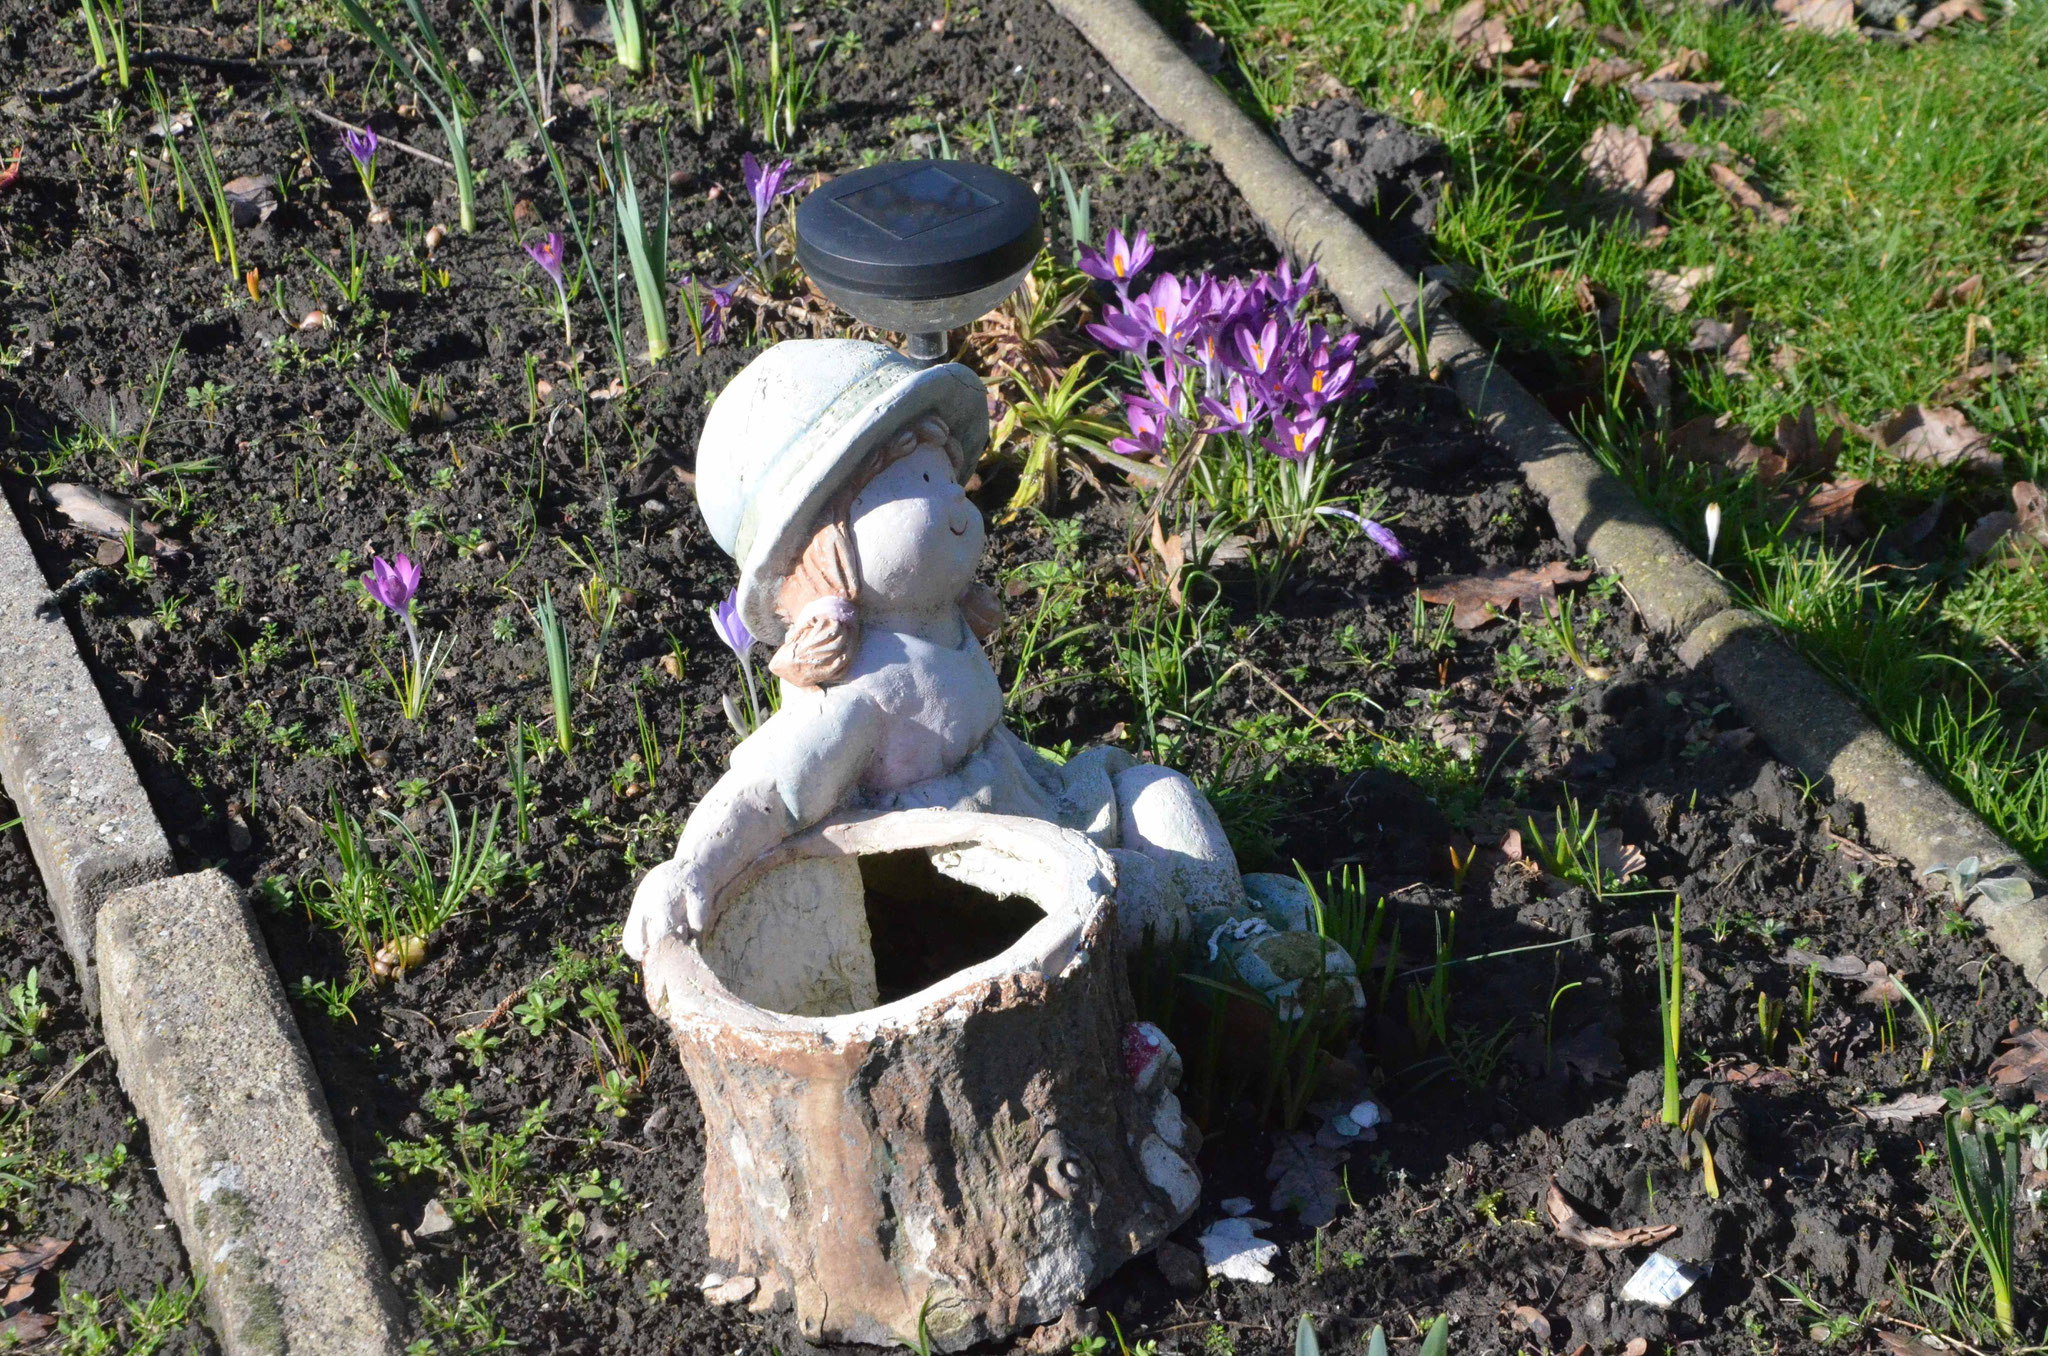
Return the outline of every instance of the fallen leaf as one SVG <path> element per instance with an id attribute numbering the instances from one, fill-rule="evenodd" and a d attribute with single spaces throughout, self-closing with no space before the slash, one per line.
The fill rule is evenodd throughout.
<path id="1" fill-rule="evenodd" d="M 1491 69 L 1495 58 L 1509 52 L 1514 45 L 1512 36 L 1506 24 L 1500 17 L 1487 15 L 1487 0 L 1469 0 L 1450 16 L 1446 28 L 1450 42 L 1471 54 L 1474 64 L 1483 69 Z"/>
<path id="2" fill-rule="evenodd" d="M 1801 27 L 1823 35 L 1834 35 L 1853 29 L 1855 21 L 1853 0 L 1773 0 L 1773 8 L 1788 26 Z"/>
<path id="3" fill-rule="evenodd" d="M 1566 1239 L 1585 1247 L 1598 1250 L 1614 1250 L 1657 1245 L 1675 1236 L 1680 1231 L 1676 1224 L 1644 1226 L 1620 1230 L 1588 1224 L 1569 1201 L 1553 1178 L 1549 1183 L 1546 1199 L 1546 1208 L 1553 1227 Z"/>
<path id="4" fill-rule="evenodd" d="M 1677 273 L 1652 269 L 1646 275 L 1646 284 L 1651 298 L 1675 313 L 1684 311 L 1688 307 L 1696 289 L 1714 277 L 1717 270 L 1713 264 L 1688 267 Z"/>
<path id="5" fill-rule="evenodd" d="M 1870 1121 L 1883 1124 L 1902 1123 L 1942 1113 L 1947 1104 L 1939 1094 L 1931 1093 L 1906 1094 L 1891 1102 L 1879 1105 L 1858 1105 L 1853 1109 L 1861 1116 Z"/>
<path id="6" fill-rule="evenodd" d="M 1319 1228 L 1334 1221 L 1343 1188 L 1338 1169 L 1348 1158 L 1347 1150 L 1323 1147 L 1308 1133 L 1295 1131 L 1282 1138 L 1267 1168 L 1266 1178 L 1274 1183 L 1269 1205 L 1274 1211 L 1293 1209 L 1305 1227 Z"/>
<path id="7" fill-rule="evenodd" d="M 1716 163 L 1709 166 L 1710 177 L 1737 206 L 1748 211 L 1757 218 L 1781 226 L 1789 222 L 1792 216 L 1787 209 L 1766 199 L 1750 182 L 1730 166 Z M 1841 0 L 1846 5 L 1849 0 Z"/>
<path id="8" fill-rule="evenodd" d="M 1646 79 L 1652 81 L 1680 79 L 1704 71 L 1708 63 L 1707 55 L 1701 50 L 1689 48 L 1679 48 L 1662 64 L 1649 73 Z"/>
<path id="9" fill-rule="evenodd" d="M 1691 339 L 1688 344 L 1689 351 L 1699 353 L 1719 353 L 1725 351 L 1743 332 L 1744 321 L 1733 322 L 1714 318 L 1703 318 L 1695 322 Z"/>
<path id="10" fill-rule="evenodd" d="M 1788 1071 L 1778 1068 L 1767 1068 L 1754 1063 L 1748 1063 L 1725 1071 L 1725 1081 L 1731 1085 L 1758 1088 L 1791 1085 L 1796 1081 Z"/>
<path id="11" fill-rule="evenodd" d="M 1859 983 L 1865 986 L 1856 996 L 1856 1001 L 1877 1004 L 1902 1002 L 1906 993 L 1884 963 L 1876 961 L 1866 962 L 1851 953 L 1836 957 L 1827 957 L 1793 948 L 1783 958 L 1786 963 L 1799 968 L 1817 968 L 1821 973 Z"/>
<path id="12" fill-rule="evenodd" d="M 1981 273 L 1976 273 L 1956 284 L 1938 286 L 1930 297 L 1928 308 L 1937 310 L 1952 305 L 1969 305 L 1975 303 L 1981 296 L 1984 289 L 1984 281 Z"/>
<path id="13" fill-rule="evenodd" d="M 1781 342 L 1773 351 L 1769 360 L 1771 368 L 1783 374 L 1790 375 L 1796 367 L 1799 358 L 1803 356 L 1802 351 L 1791 344 Z"/>
<path id="14" fill-rule="evenodd" d="M 1958 409 L 1915 405 L 1896 413 L 1881 424 L 1876 434 L 1880 447 L 1900 460 L 1946 467 L 1960 465 L 1968 470 L 1996 474 L 2003 473 L 2003 458 L 1989 447 L 1989 436 L 1976 429 Z"/>
<path id="15" fill-rule="evenodd" d="M 1600 830 L 1595 840 L 1595 850 L 1601 872 L 1619 883 L 1624 883 L 1642 873 L 1646 867 L 1646 859 L 1638 847 L 1625 843 L 1620 829 Z"/>
<path id="16" fill-rule="evenodd" d="M 2007 1039 L 2006 1047 L 1991 1064 L 1988 1071 L 1991 1082 L 2001 1086 L 2026 1088 L 2031 1091 L 2037 1101 L 2048 1101 L 2048 1031 L 2036 1029 Z"/>
<path id="17" fill-rule="evenodd" d="M 1519 606 L 1526 615 L 1540 611 L 1543 603 L 1556 599 L 1558 586 L 1586 582 L 1591 576 L 1591 570 L 1573 570 L 1566 562 L 1554 561 L 1534 569 L 1498 567 L 1471 575 L 1443 578 L 1418 590 L 1423 602 L 1453 606 L 1453 623 L 1460 630 L 1472 630 L 1504 616 L 1509 608 Z"/>
<path id="18" fill-rule="evenodd" d="M 1552 1330 L 1550 1322 L 1540 1310 L 1528 1305 L 1516 1305 L 1512 1310 L 1512 1320 L 1515 1327 L 1533 1337 L 1538 1345 L 1547 1348 L 1551 1342 Z"/>
<path id="19" fill-rule="evenodd" d="M 42 1236 L 22 1248 L 0 1251 L 0 1308 L 12 1309 L 26 1302 L 32 1293 L 39 1275 L 73 1245 L 70 1241 Z"/>
<path id="20" fill-rule="evenodd" d="M 1750 338 L 1746 333 L 1737 337 L 1730 345 L 1723 358 L 1722 369 L 1728 376 L 1749 376 L 1747 365 L 1753 352 Z"/>
<path id="21" fill-rule="evenodd" d="M 1773 444 L 1777 455 L 1783 459 L 1785 474 L 1801 477 L 1832 474 L 1838 464 L 1844 432 L 1838 424 L 1824 441 L 1817 434 L 1814 406 L 1807 402 L 1797 414 L 1784 416 L 1775 429 Z"/>
<path id="22" fill-rule="evenodd" d="M 227 201 L 233 224 L 239 228 L 250 227 L 267 220 L 279 207 L 275 177 L 268 175 L 235 177 L 220 186 Z"/>
<path id="23" fill-rule="evenodd" d="M 1672 403 L 1672 365 L 1668 354 L 1664 350 L 1658 349 L 1635 355 L 1630 362 L 1631 376 L 1644 395 L 1646 402 L 1661 424 Z"/>
<path id="24" fill-rule="evenodd" d="M 1879 1330 L 1874 1334 L 1888 1356 L 1946 1356 L 1948 1349 L 1931 1346 L 1915 1335 L 1884 1330 Z"/>
<path id="25" fill-rule="evenodd" d="M 1616 56 L 1591 62 L 1579 68 L 1573 78 L 1575 82 L 1594 87 L 1603 87 L 1631 80 L 1642 74 L 1643 69 L 1640 63 L 1631 58 Z"/>
<path id="26" fill-rule="evenodd" d="M 1651 139 L 1636 128 L 1610 123 L 1602 125 L 1581 149 L 1580 156 L 1587 166 L 1587 178 L 1608 196 L 1631 213 L 1639 227 L 1647 232 L 1660 222 L 1658 208 L 1675 183 L 1675 172 L 1667 169 L 1651 177 L 1650 170 Z"/>
<path id="27" fill-rule="evenodd" d="M 1517 829 L 1510 828 L 1503 835 L 1498 847 L 1510 863 L 1520 863 L 1524 861 L 1525 855 L 1522 837 Z"/>
<path id="28" fill-rule="evenodd" d="M 49 1335 L 56 1326 L 56 1316 L 23 1312 L 0 1320 L 0 1349 L 10 1350 L 33 1345 Z"/>
<path id="29" fill-rule="evenodd" d="M 136 550 L 145 554 L 172 557 L 184 553 L 183 545 L 168 538 L 162 528 L 145 518 L 139 505 L 123 496 L 80 484 L 56 482 L 44 490 L 46 500 L 76 528 L 124 544 L 132 532 Z"/>
<path id="30" fill-rule="evenodd" d="M 1730 415 L 1700 415 L 1672 430 L 1663 441 L 1666 456 L 1683 463 L 1698 463 L 1732 468 L 1750 464 L 1767 451 L 1751 439 L 1748 430 L 1734 423 Z"/>
<path id="31" fill-rule="evenodd" d="M 1910 30 L 1917 36 L 1923 36 L 1927 33 L 1967 18 L 1980 23 L 1987 22 L 1987 14 L 1977 0 L 1944 0 L 1921 15 Z"/>

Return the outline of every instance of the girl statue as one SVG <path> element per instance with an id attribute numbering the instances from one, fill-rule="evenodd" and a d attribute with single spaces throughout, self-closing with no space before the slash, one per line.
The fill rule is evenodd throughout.
<path id="1" fill-rule="evenodd" d="M 636 961 L 671 930 L 699 936 L 711 923 L 725 886 L 761 853 L 839 811 L 934 807 L 1036 817 L 1082 832 L 1111 853 L 1117 865 L 1120 925 L 1127 941 L 1184 932 L 1197 911 L 1245 903 L 1235 858 L 1211 806 L 1185 776 L 1100 746 L 1060 763 L 1030 747 L 1002 724 L 1003 691 L 982 642 L 998 624 L 997 598 L 973 579 L 986 542 L 982 516 L 963 490 L 989 437 L 985 387 L 960 364 L 924 367 L 880 344 L 846 340 L 781 342 L 752 362 L 713 403 L 699 443 L 695 490 L 714 539 L 739 563 L 738 610 L 756 639 L 776 647 L 767 667 L 781 680 L 781 707 L 733 750 L 729 769 L 690 814 L 672 859 L 653 868 L 636 889 L 623 944 Z"/>

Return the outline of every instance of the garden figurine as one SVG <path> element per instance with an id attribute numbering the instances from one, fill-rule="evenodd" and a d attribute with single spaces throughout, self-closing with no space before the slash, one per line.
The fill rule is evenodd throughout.
<path id="1" fill-rule="evenodd" d="M 751 363 L 715 401 L 700 439 L 695 481 L 700 505 L 714 538 L 739 564 L 738 616 L 758 642 L 775 648 L 767 667 L 781 681 L 782 705 L 732 751 L 729 769 L 691 813 L 674 854 L 639 883 L 623 939 L 635 960 L 670 931 L 702 935 L 726 886 L 760 856 L 806 828 L 842 811 L 938 808 L 1035 817 L 1084 833 L 1115 858 L 1121 926 L 1126 940 L 1183 933 L 1198 911 L 1246 906 L 1235 858 L 1213 810 L 1188 778 L 1110 747 L 1091 748 L 1062 763 L 1029 747 L 1002 723 L 1003 690 L 983 643 L 1000 617 L 994 593 L 974 581 L 986 541 L 981 513 L 964 491 L 989 436 L 985 386 L 960 364 L 924 366 L 883 345 L 849 339 L 781 342 Z"/>

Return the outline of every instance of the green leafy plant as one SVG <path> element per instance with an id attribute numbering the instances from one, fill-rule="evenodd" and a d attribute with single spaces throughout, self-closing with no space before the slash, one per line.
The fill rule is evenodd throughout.
<path id="1" fill-rule="evenodd" d="M 565 627 L 553 602 L 548 585 L 544 582 L 541 601 L 533 609 L 534 618 L 543 640 L 549 675 L 555 727 L 555 744 L 566 757 L 572 752 L 574 737 L 571 721 L 571 672 Z"/>
<path id="2" fill-rule="evenodd" d="M 617 63 L 636 75 L 645 75 L 651 67 L 652 33 L 647 21 L 645 0 L 605 0 L 605 9 L 613 37 Z"/>
<path id="3" fill-rule="evenodd" d="M 1676 1126 L 1681 1122 L 1679 1061 L 1680 1057 L 1683 989 L 1682 951 L 1682 899 L 1674 893 L 1669 959 L 1666 963 L 1663 934 L 1653 913 L 1652 920 L 1658 966 L 1660 1025 L 1663 1048 L 1663 1097 L 1661 1119 L 1665 1125 Z"/>
<path id="4" fill-rule="evenodd" d="M 4 1004 L 0 1004 L 0 1057 L 11 1056 L 17 1048 L 23 1048 L 34 1061 L 44 1064 L 49 1058 L 48 1048 L 39 1035 L 50 1017 L 50 1007 L 41 997 L 38 968 L 31 967 L 22 981 L 7 986 Z"/>
<path id="5" fill-rule="evenodd" d="M 659 362 L 671 352 L 667 309 L 668 269 L 667 258 L 671 201 L 665 173 L 660 211 L 650 219 L 643 214 L 636 189 L 630 157 L 614 135 L 615 157 L 612 167 L 616 218 L 627 248 L 647 338 L 647 357 L 650 363 Z M 666 142 L 662 147 L 666 161 Z"/>
<path id="6" fill-rule="evenodd" d="M 1999 1134 L 1967 1108 L 1944 1117 L 1947 1156 L 1957 1205 L 1962 1214 L 1977 1257 L 1985 1269 L 1992 1293 L 1994 1319 L 2000 1335 L 2010 1341 L 2015 1335 L 2013 1279 L 2015 1209 L 2020 1177 L 2018 1136 Z"/>
<path id="7" fill-rule="evenodd" d="M 461 230 L 468 234 L 475 231 L 475 177 L 468 149 L 466 119 L 476 112 L 476 104 L 438 38 L 422 0 L 398 0 L 415 31 L 404 34 L 404 53 L 389 31 L 366 10 L 360 0 L 337 0 L 348 23 L 374 45 L 380 54 L 410 85 L 443 130 L 457 187 Z M 428 86 L 441 92 L 438 100 Z"/>
<path id="8" fill-rule="evenodd" d="M 408 437 L 414 432 L 423 404 L 422 393 L 404 380 L 395 368 L 387 363 L 382 373 L 370 372 L 360 381 L 348 379 L 348 385 L 371 414 L 400 437 Z"/>

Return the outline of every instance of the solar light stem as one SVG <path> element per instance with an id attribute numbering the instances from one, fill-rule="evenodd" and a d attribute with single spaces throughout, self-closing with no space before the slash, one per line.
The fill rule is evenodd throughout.
<path id="1" fill-rule="evenodd" d="M 948 331 L 911 332 L 905 335 L 900 348 L 905 355 L 922 363 L 933 364 L 943 361 L 949 352 Z"/>

